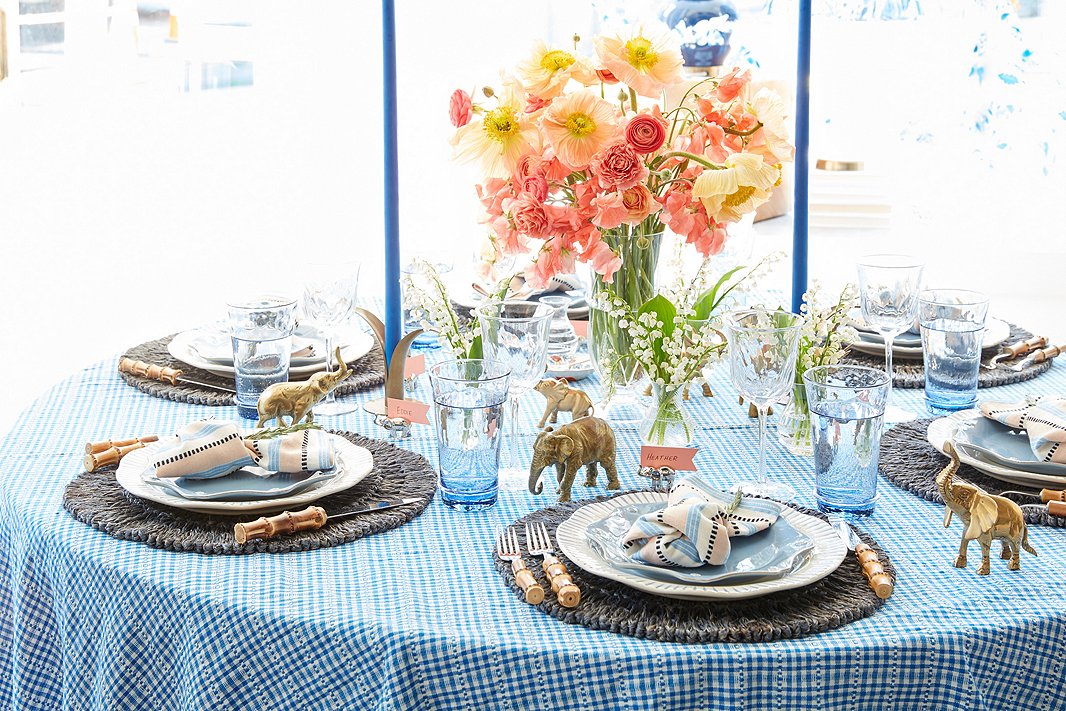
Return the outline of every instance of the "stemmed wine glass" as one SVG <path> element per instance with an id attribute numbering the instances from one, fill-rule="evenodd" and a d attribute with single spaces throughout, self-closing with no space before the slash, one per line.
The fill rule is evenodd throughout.
<path id="1" fill-rule="evenodd" d="M 308 265 L 308 270 L 313 276 L 305 283 L 304 296 L 304 310 L 307 316 L 323 327 L 327 353 L 327 372 L 332 372 L 338 364 L 334 364 L 334 344 L 338 327 L 348 322 L 356 305 L 359 270 L 359 264 L 355 262 L 340 262 L 336 263 Z M 330 416 L 351 413 L 356 409 L 355 403 L 337 401 L 331 390 L 320 403 L 313 407 L 314 415 Z"/>
<path id="2" fill-rule="evenodd" d="M 757 479 L 753 482 L 741 482 L 735 486 L 745 493 L 764 496 L 781 501 L 788 501 L 795 497 L 795 491 L 788 485 L 769 482 L 766 472 L 766 416 L 770 404 L 786 396 L 793 388 L 801 327 L 803 323 L 802 317 L 782 311 L 772 312 L 758 309 L 733 312 L 725 318 L 731 380 L 741 395 L 757 407 L 759 423 L 759 453 Z"/>
<path id="3" fill-rule="evenodd" d="M 857 265 L 862 315 L 867 326 L 879 332 L 884 340 L 886 369 L 889 379 L 888 397 L 891 397 L 893 369 L 892 363 L 894 339 L 913 327 L 918 313 L 919 295 L 922 289 L 923 264 L 916 258 L 906 255 L 870 255 L 861 259 Z M 904 422 L 915 419 L 916 415 L 912 412 L 889 405 L 885 411 L 885 422 L 892 423 Z"/>
<path id="4" fill-rule="evenodd" d="M 517 413 L 520 398 L 538 382 L 545 372 L 550 323 L 556 310 L 544 303 L 510 300 L 480 305 L 474 312 L 480 321 L 484 358 L 503 362 L 512 370 L 508 392 L 510 403 L 510 442 L 504 446 L 510 452 L 509 465 L 500 470 L 500 486 L 505 489 L 514 490 L 526 488 L 527 472 L 519 463 L 517 452 Z"/>

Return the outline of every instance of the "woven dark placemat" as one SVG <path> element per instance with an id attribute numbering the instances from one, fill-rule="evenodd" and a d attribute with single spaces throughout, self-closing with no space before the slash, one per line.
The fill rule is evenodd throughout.
<path id="1" fill-rule="evenodd" d="M 1009 369 L 1010 362 L 1001 365 L 994 370 L 979 369 L 978 388 L 994 387 L 1027 381 L 1047 371 L 1053 365 L 1050 360 L 1027 367 L 1017 372 Z M 919 389 L 925 386 L 924 365 L 921 360 L 893 358 L 893 387 Z M 884 369 L 885 361 L 884 356 L 876 356 L 852 351 L 841 362 Z M 1005 343 L 1010 344 L 1031 338 L 1034 333 L 1010 323 L 1010 334 Z M 998 351 L 991 350 L 983 354 L 982 363 L 988 364 Z"/>
<path id="2" fill-rule="evenodd" d="M 284 553 L 330 547 L 395 528 L 419 516 L 428 504 L 436 488 L 436 473 L 428 461 L 418 454 L 350 432 L 334 432 L 371 451 L 374 459 L 374 470 L 356 486 L 313 502 L 330 513 L 337 513 L 389 499 L 418 498 L 419 502 L 379 512 L 373 512 L 335 523 L 329 523 L 317 530 L 237 544 L 233 532 L 234 522 L 257 519 L 258 514 L 235 516 L 198 514 L 146 501 L 128 493 L 116 482 L 113 465 L 92 473 L 84 472 L 66 486 L 63 501 L 64 508 L 75 518 L 115 538 L 140 542 L 156 548 L 212 554 Z"/>
<path id="3" fill-rule="evenodd" d="M 207 388 L 181 384 L 175 385 L 126 373 L 119 374 L 127 384 L 150 395 L 179 402 L 213 406 L 235 405 L 235 395 Z M 225 378 L 187 364 L 174 358 L 166 348 L 176 333 L 159 339 L 140 344 L 127 350 L 123 357 L 183 370 L 184 375 L 192 379 L 234 388 L 233 378 Z M 363 357 L 349 363 L 352 373 L 334 392 L 338 397 L 369 389 L 384 383 L 384 361 L 381 349 L 376 345 Z"/>
<path id="4" fill-rule="evenodd" d="M 524 522 L 544 522 L 554 541 L 556 528 L 582 506 L 615 497 L 602 496 L 595 499 L 563 503 L 529 514 L 516 522 L 526 564 L 548 593 L 537 609 L 570 624 L 660 641 L 687 643 L 729 642 L 762 642 L 800 637 L 833 629 L 870 615 L 884 603 L 871 590 L 854 556 L 850 552 L 837 570 L 821 580 L 803 588 L 788 590 L 746 600 L 712 601 L 685 601 L 644 593 L 617 582 L 587 573 L 558 552 L 581 591 L 581 601 L 576 608 L 565 608 L 556 601 L 540 565 L 540 558 L 525 553 Z M 524 600 L 523 594 L 516 584 L 509 564 L 496 558 L 495 567 L 515 594 Z M 862 540 L 876 550 L 888 574 L 895 580 L 895 570 L 884 551 L 860 530 Z M 797 507 L 800 512 L 825 519 L 820 512 Z"/>
<path id="5" fill-rule="evenodd" d="M 935 478 L 948 463 L 949 458 L 939 452 L 928 442 L 926 435 L 928 427 L 935 418 L 914 421 L 896 425 L 882 435 L 879 464 L 880 473 L 892 483 L 929 501 L 939 504 L 944 503 L 935 483 Z M 955 476 L 980 487 L 990 493 L 1000 495 L 1003 491 L 1032 488 L 1004 482 L 985 474 L 966 464 L 962 464 Z M 1056 527 L 1066 527 L 1066 517 L 1054 516 L 1034 508 L 1025 507 L 1023 511 L 1027 523 Z M 1040 503 L 1038 500 L 1007 493 L 1006 497 L 1020 504 Z"/>

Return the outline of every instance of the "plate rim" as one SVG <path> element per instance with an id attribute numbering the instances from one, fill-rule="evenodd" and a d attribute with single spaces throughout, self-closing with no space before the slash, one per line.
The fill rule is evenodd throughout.
<path id="1" fill-rule="evenodd" d="M 635 503 L 666 502 L 667 493 L 662 492 L 636 491 L 582 506 L 572 513 L 557 529 L 556 540 L 561 550 L 573 563 L 586 572 L 618 582 L 640 591 L 677 599 L 703 601 L 711 599 L 726 600 L 746 599 L 809 585 L 827 576 L 837 569 L 847 555 L 847 547 L 827 522 L 784 505 L 781 514 L 794 528 L 807 535 L 815 542 L 815 549 L 806 563 L 793 573 L 778 579 L 737 585 L 718 585 L 671 583 L 649 580 L 638 575 L 615 569 L 605 563 L 591 547 L 584 533 L 586 527 L 599 512 L 608 513 L 619 506 Z"/>
<path id="2" fill-rule="evenodd" d="M 885 356 L 885 348 L 883 343 L 880 344 L 868 341 L 863 341 L 860 336 L 859 341 L 849 342 L 848 347 L 856 351 L 869 355 Z M 1005 330 L 1005 335 L 987 343 L 982 342 L 982 352 L 996 348 L 1010 338 L 1010 325 L 1002 319 L 996 318 L 989 318 L 989 322 L 995 322 L 1002 325 Z M 893 357 L 914 358 L 924 357 L 922 347 L 894 346 L 892 350 Z M 986 327 L 986 331 L 991 330 Z"/>
<path id="3" fill-rule="evenodd" d="M 1037 459 L 1035 453 L 1032 460 L 1022 460 L 1005 457 L 981 444 L 969 439 L 963 444 L 982 454 L 992 463 L 998 464 L 1008 468 L 1028 473 L 1052 476 L 1060 476 L 1066 479 L 1066 465 L 1054 462 L 1043 462 Z M 1014 429 L 985 417 L 972 419 L 976 422 L 985 422 L 1008 429 Z M 1033 465 L 1047 466 L 1050 471 L 1034 471 L 1023 467 Z M 1054 474 L 1053 471 L 1058 471 L 1062 474 Z"/>
<path id="4" fill-rule="evenodd" d="M 116 480 L 122 488 L 134 496 L 156 503 L 197 513 L 240 515 L 255 512 L 264 512 L 315 501 L 325 496 L 352 488 L 368 476 L 374 469 L 373 455 L 369 450 L 335 434 L 329 433 L 334 439 L 338 455 L 345 457 L 345 471 L 317 485 L 283 497 L 245 501 L 191 500 L 167 493 L 141 480 L 141 476 L 148 463 L 147 459 L 153 448 L 147 447 L 134 451 L 123 457 L 115 474 Z"/>
<path id="5" fill-rule="evenodd" d="M 281 496 L 298 493 L 304 489 L 334 478 L 339 474 L 332 469 L 316 471 L 303 480 L 291 483 L 288 489 Z M 213 501 L 261 501 L 265 498 L 249 499 L 226 499 L 222 497 L 246 493 L 256 493 L 249 490 L 233 491 L 202 497 L 176 495 L 186 500 L 198 502 Z M 168 490 L 181 489 L 181 487 L 177 482 L 183 477 L 173 478 L 164 478 L 154 477 L 160 484 L 149 484 Z M 142 482 L 149 475 L 142 473 Z M 333 472 L 327 475 L 321 476 L 327 472 Z M 215 479 L 223 479 L 227 477 L 219 477 Z"/>
<path id="6" fill-rule="evenodd" d="M 225 378 L 232 378 L 235 374 L 234 367 L 203 359 L 192 352 L 187 345 L 190 334 L 200 329 L 196 328 L 181 332 L 175 335 L 167 345 L 167 349 L 171 356 L 186 364 Z M 353 331 L 351 341 L 341 349 L 346 362 L 351 362 L 364 356 L 371 351 L 374 345 L 374 338 L 368 333 L 361 331 Z M 290 366 L 289 373 L 296 376 L 309 376 L 326 368 L 326 360 L 321 362 L 300 366 Z"/>
<path id="7" fill-rule="evenodd" d="M 977 459 L 956 447 L 960 461 L 996 479 L 1009 483 L 1042 488 L 1048 485 L 1053 485 L 1059 488 L 1066 486 L 1066 478 L 1049 475 L 1026 472 Z M 944 445 L 951 436 L 955 423 L 978 416 L 983 417 L 979 410 L 972 409 L 958 412 L 933 420 L 927 428 L 926 441 L 945 457 Z"/>

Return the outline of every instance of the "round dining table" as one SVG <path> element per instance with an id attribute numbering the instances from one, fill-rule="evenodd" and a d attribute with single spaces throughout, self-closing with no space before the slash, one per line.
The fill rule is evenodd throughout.
<path id="1" fill-rule="evenodd" d="M 478 511 L 451 510 L 435 498 L 421 516 L 402 526 L 339 546 L 303 552 L 217 555 L 170 551 L 113 538 L 73 518 L 62 505 L 65 486 L 83 471 L 84 443 L 114 437 L 172 433 L 186 423 L 206 417 L 237 420 L 236 408 L 184 404 L 149 396 L 123 383 L 114 359 L 87 367 L 46 392 L 21 414 L 0 448 L 0 707 L 20 709 L 652 709 L 806 709 L 994 710 L 1066 708 L 1066 529 L 1030 526 L 1029 540 L 1040 556 L 1025 556 L 1017 573 L 995 559 L 991 576 L 976 575 L 976 545 L 968 569 L 953 568 L 961 528 L 943 528 L 944 509 L 880 479 L 876 510 L 858 524 L 888 553 L 897 573 L 895 594 L 874 614 L 831 631 L 773 642 L 690 644 L 658 642 L 566 623 L 523 601 L 494 568 L 493 545 L 497 529 L 557 500 L 551 480 L 539 496 L 522 489 L 501 491 L 497 505 Z M 710 382 L 717 397 L 705 398 L 695 390 L 687 406 L 698 424 L 696 464 L 708 479 L 723 487 L 749 476 L 755 464 L 757 428 L 738 401 L 721 365 Z M 814 507 L 812 459 L 791 455 L 769 438 L 769 476 L 796 487 L 799 506 Z M 1057 363 L 1043 377 L 1024 383 L 980 391 L 981 398 L 1011 400 L 1036 392 L 1066 394 L 1066 363 Z M 504 445 L 521 462 L 528 462 L 544 400 L 532 392 L 523 397 L 515 438 Z M 636 426 L 617 426 L 621 489 L 647 488 L 638 473 Z M 386 439 L 389 435 L 361 410 L 349 415 L 319 419 L 325 427 Z M 408 437 L 392 441 L 437 462 L 433 427 L 415 424 Z M 926 416 L 921 390 L 895 390 L 894 403 Z M 574 498 L 601 496 L 605 489 L 586 489 L 577 481 Z M 599 389 L 594 377 L 578 383 L 596 399 Z M 429 401 L 425 376 L 412 397 Z M 351 396 L 356 402 L 380 396 L 381 388 Z"/>

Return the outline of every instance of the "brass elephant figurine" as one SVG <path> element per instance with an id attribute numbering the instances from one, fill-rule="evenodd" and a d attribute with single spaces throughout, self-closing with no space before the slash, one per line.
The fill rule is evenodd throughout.
<path id="1" fill-rule="evenodd" d="M 544 467 L 554 464 L 559 485 L 559 502 L 570 501 L 571 488 L 578 471 L 582 466 L 586 467 L 585 486 L 595 486 L 598 473 L 597 464 L 602 465 L 608 477 L 607 490 L 620 490 L 615 462 L 616 446 L 614 434 L 607 422 L 601 419 L 589 416 L 580 418 L 554 429 L 549 427 L 539 434 L 535 443 L 529 478 L 529 489 L 531 493 L 540 494 L 543 488 L 539 480 Z"/>
<path id="2" fill-rule="evenodd" d="M 543 416 L 538 424 L 538 428 L 543 428 L 546 422 L 556 423 L 560 411 L 571 412 L 574 420 L 593 414 L 593 405 L 588 395 L 581 390 L 569 387 L 564 378 L 554 379 L 548 378 L 538 382 L 534 388 L 539 393 L 544 396 L 547 402 Z"/>
<path id="3" fill-rule="evenodd" d="M 953 445 L 950 441 L 945 444 L 945 453 L 952 459 L 936 478 L 938 489 L 946 505 L 944 526 L 949 527 L 953 513 L 957 514 L 965 526 L 959 552 L 954 564 L 959 569 L 967 566 L 967 550 L 969 542 L 976 539 L 982 547 L 982 562 L 976 573 L 980 575 L 990 575 L 990 546 L 993 540 L 1001 541 L 1001 559 L 1009 559 L 1007 567 L 1011 570 L 1020 570 L 1020 553 L 1022 549 L 1034 555 L 1038 555 L 1028 542 L 1027 528 L 1021 508 L 1015 502 L 1003 497 L 989 494 L 973 484 L 954 480 L 954 475 L 961 464 Z"/>
<path id="4" fill-rule="evenodd" d="M 340 355 L 340 348 L 336 347 L 335 355 L 339 368 L 333 372 L 319 372 L 312 375 L 307 381 L 276 383 L 267 387 L 258 399 L 257 408 L 259 416 L 257 427 L 263 427 L 266 422 L 276 419 L 279 426 L 286 426 L 282 416 L 288 415 L 291 419 L 289 426 L 293 425 L 302 419 L 313 423 L 312 408 L 352 373 Z"/>

